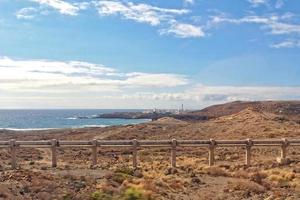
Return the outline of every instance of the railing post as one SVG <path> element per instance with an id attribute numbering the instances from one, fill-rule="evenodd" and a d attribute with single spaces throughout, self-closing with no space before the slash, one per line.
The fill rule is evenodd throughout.
<path id="1" fill-rule="evenodd" d="M 174 168 L 176 168 L 176 151 L 177 141 L 176 139 L 172 139 L 171 148 L 171 166 Z"/>
<path id="2" fill-rule="evenodd" d="M 16 161 L 16 143 L 15 139 L 11 139 L 9 143 L 10 145 L 11 161 L 11 165 L 12 169 L 16 169 L 16 164 L 17 166 Z"/>
<path id="3" fill-rule="evenodd" d="M 282 139 L 281 152 L 281 159 L 286 159 L 286 154 L 287 150 L 288 142 L 286 138 L 284 138 Z"/>
<path id="4" fill-rule="evenodd" d="M 57 151 L 58 141 L 56 139 L 52 139 L 51 141 L 51 145 L 52 161 L 52 166 L 53 168 L 57 167 Z"/>
<path id="5" fill-rule="evenodd" d="M 216 141 L 212 139 L 210 139 L 209 150 L 209 166 L 213 166 L 215 162 L 215 157 L 214 153 L 216 144 Z"/>
<path id="6" fill-rule="evenodd" d="M 286 156 L 287 152 L 287 148 L 289 144 L 287 139 L 286 138 L 282 138 L 281 150 L 281 154 L 279 158 L 277 158 L 277 162 L 281 164 L 287 164 L 288 162 L 288 160 Z"/>
<path id="7" fill-rule="evenodd" d="M 136 139 L 133 139 L 132 141 L 133 147 L 132 151 L 133 161 L 133 167 L 135 170 L 138 166 L 137 157 L 137 151 L 138 143 Z"/>
<path id="8" fill-rule="evenodd" d="M 97 165 L 97 139 L 93 139 L 92 142 L 92 146 L 93 144 L 92 149 L 92 165 L 95 166 Z"/>
<path id="9" fill-rule="evenodd" d="M 246 146 L 246 157 L 245 162 L 246 166 L 250 166 L 251 164 L 251 148 L 253 145 L 253 141 L 249 139 L 247 139 Z"/>

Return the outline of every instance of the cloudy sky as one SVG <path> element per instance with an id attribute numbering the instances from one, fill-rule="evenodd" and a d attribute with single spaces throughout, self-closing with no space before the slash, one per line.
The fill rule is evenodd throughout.
<path id="1" fill-rule="evenodd" d="M 146 1 L 138 0 L 0 0 L 0 108 L 177 108 L 184 104 L 186 108 L 197 109 L 213 104 L 237 100 L 245 100 L 300 99 L 300 0 L 176 0 L 168 1 L 150 0 Z"/>

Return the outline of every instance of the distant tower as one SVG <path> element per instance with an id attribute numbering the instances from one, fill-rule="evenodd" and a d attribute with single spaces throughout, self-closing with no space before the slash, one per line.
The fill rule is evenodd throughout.
<path id="1" fill-rule="evenodd" d="M 184 111 L 184 107 L 182 103 L 181 107 L 181 111 Z"/>

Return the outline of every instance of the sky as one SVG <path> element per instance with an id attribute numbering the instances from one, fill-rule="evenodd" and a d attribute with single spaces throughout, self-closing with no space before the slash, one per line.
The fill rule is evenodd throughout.
<path id="1" fill-rule="evenodd" d="M 140 108 L 144 109 L 159 108 L 180 108 L 182 103 L 186 109 L 199 109 L 209 105 L 239 100 L 300 100 L 300 0 L 174 0 L 170 1 L 146 0 L 0 0 L 0 108 L 4 109 L 19 108 L 34 109 L 45 108 Z"/>

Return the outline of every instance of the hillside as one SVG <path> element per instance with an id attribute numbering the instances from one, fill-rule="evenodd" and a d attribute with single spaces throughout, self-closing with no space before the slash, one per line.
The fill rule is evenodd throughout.
<path id="1" fill-rule="evenodd" d="M 91 159 L 91 151 L 87 148 L 78 149 L 78 148 L 59 149 L 58 167 L 52 170 L 50 166 L 51 153 L 49 149 L 30 148 L 18 150 L 18 160 L 19 168 L 16 172 L 10 170 L 9 151 L 0 149 L 0 198 L 15 199 L 125 199 L 126 192 L 140 193 L 144 195 L 143 200 L 150 199 L 174 200 L 223 199 L 237 200 L 244 199 L 300 199 L 300 151 L 299 147 L 288 148 L 288 155 L 290 162 L 286 165 L 282 165 L 276 162 L 276 157 L 280 155 L 279 147 L 262 148 L 254 147 L 252 157 L 252 167 L 244 166 L 245 153 L 243 148 L 233 147 L 216 148 L 216 166 L 208 167 L 207 162 L 208 153 L 206 148 L 190 147 L 178 147 L 177 159 L 178 167 L 175 171 L 170 169 L 170 152 L 168 148 L 147 148 L 139 149 L 138 157 L 140 169 L 136 171 L 131 170 L 131 150 L 127 148 L 116 149 L 99 147 L 98 152 L 98 164 L 96 168 L 90 167 Z M 199 121 L 184 121 L 167 117 L 151 122 L 136 125 L 116 126 L 101 128 L 69 129 L 23 132 L 0 132 L 1 141 L 13 138 L 20 140 L 61 139 L 73 140 L 106 139 L 201 139 L 240 139 L 253 138 L 257 139 L 268 138 L 300 138 L 300 123 L 294 120 L 298 115 L 299 102 L 281 102 L 236 102 L 209 107 L 200 111 L 194 112 L 214 116 L 211 120 Z"/>
<path id="2" fill-rule="evenodd" d="M 194 111 L 190 113 L 197 115 L 205 115 L 209 117 L 217 117 L 229 115 L 237 113 L 247 108 L 250 108 L 255 111 L 260 112 L 267 112 L 276 114 L 280 115 L 284 115 L 292 117 L 299 117 L 300 115 L 300 101 L 234 101 L 236 102 L 232 102 L 218 105 L 214 105 L 203 109 L 198 111 Z"/>

